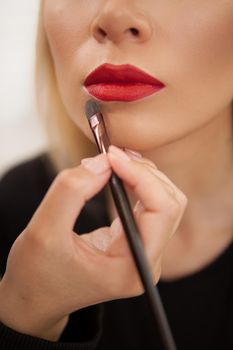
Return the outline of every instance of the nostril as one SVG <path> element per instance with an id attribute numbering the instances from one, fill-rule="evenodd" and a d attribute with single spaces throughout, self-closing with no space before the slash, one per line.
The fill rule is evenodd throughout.
<path id="1" fill-rule="evenodd" d="M 107 36 L 106 35 L 106 33 L 103 29 L 99 28 L 98 29 L 98 33 L 103 37 Z"/>
<path id="2" fill-rule="evenodd" d="M 138 30 L 134 28 L 130 28 L 131 33 L 135 36 L 138 36 L 139 35 L 139 31 Z"/>

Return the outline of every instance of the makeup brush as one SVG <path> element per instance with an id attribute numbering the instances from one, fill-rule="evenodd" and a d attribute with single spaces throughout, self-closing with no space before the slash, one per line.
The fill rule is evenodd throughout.
<path id="1" fill-rule="evenodd" d="M 109 183 L 112 194 L 120 219 L 122 223 L 131 252 L 140 277 L 145 290 L 145 294 L 153 315 L 159 329 L 165 350 L 176 350 L 176 346 L 169 325 L 160 297 L 157 286 L 154 286 L 152 275 L 145 253 L 138 227 L 133 214 L 128 197 L 121 179 L 113 172 L 110 178 Z M 86 104 L 86 116 L 95 139 L 98 149 L 100 153 L 107 153 L 110 143 L 104 122 L 104 118 L 101 112 L 100 104 L 94 100 L 89 100 Z"/>

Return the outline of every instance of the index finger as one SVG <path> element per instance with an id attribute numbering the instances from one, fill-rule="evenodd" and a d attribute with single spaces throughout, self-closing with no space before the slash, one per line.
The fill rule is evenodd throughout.
<path id="1" fill-rule="evenodd" d="M 58 175 L 53 182 L 37 210 L 33 216 L 29 224 L 30 228 L 35 232 L 39 231 L 41 233 L 45 232 L 47 236 L 50 232 L 62 233 L 66 233 L 73 230 L 73 227 L 78 216 L 85 203 L 103 188 L 111 174 L 111 170 L 109 162 L 105 154 L 101 154 L 77 167 L 63 170 Z M 91 161 L 92 161 L 92 165 L 90 166 Z"/>
<path id="2" fill-rule="evenodd" d="M 179 191 L 174 185 L 171 187 L 168 182 L 162 185 L 161 180 L 156 175 L 156 168 L 153 173 L 147 166 L 144 166 L 136 161 L 132 160 L 122 151 L 114 146 L 110 146 L 108 155 L 113 169 L 117 174 L 130 188 L 137 195 L 141 202 L 145 210 L 152 212 L 165 209 L 168 207 L 168 200 L 172 197 L 174 201 L 177 197 L 174 192 Z"/>

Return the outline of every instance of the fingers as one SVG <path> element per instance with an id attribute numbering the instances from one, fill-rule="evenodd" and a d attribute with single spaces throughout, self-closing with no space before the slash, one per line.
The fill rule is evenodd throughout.
<path id="1" fill-rule="evenodd" d="M 128 150 L 126 149 L 125 151 L 127 155 L 128 155 L 133 159 L 137 161 L 138 163 L 143 165 L 148 168 L 148 170 L 152 172 L 155 176 L 159 177 L 164 184 L 167 185 L 167 190 L 173 195 L 178 197 L 177 199 L 182 201 L 183 197 L 185 197 L 184 193 L 179 190 L 175 185 L 165 174 L 161 172 L 155 164 L 150 160 L 142 157 L 139 153 L 135 153 L 134 151 Z"/>
<path id="2" fill-rule="evenodd" d="M 167 241 L 176 230 L 182 216 L 187 203 L 186 197 L 174 184 L 149 161 L 140 158 L 138 161 L 132 160 L 123 152 L 115 147 L 111 146 L 109 150 L 109 157 L 112 168 L 117 174 L 128 186 L 135 194 L 139 198 L 140 202 L 136 211 L 140 211 L 136 214 L 138 223 L 142 236 L 143 242 L 147 250 L 147 254 L 156 260 L 166 245 Z"/>
<path id="3" fill-rule="evenodd" d="M 104 252 L 107 250 L 111 242 L 112 238 L 112 237 L 109 231 L 109 227 L 103 227 L 93 231 L 90 233 L 83 234 L 79 236 L 79 239 L 81 239 L 88 243 L 92 248 L 96 249 L 96 251 L 97 253 Z"/>
<path id="4" fill-rule="evenodd" d="M 186 197 L 163 173 L 159 171 L 151 161 L 143 159 L 134 161 L 129 158 L 126 153 L 114 146 L 110 146 L 109 151 L 109 157 L 111 165 L 113 169 L 139 198 L 146 210 L 152 210 L 161 209 L 164 204 L 166 209 L 167 205 L 167 195 L 165 198 L 164 194 L 168 195 L 169 194 L 181 201 L 186 201 Z M 161 180 L 165 185 L 167 186 L 161 186 Z"/>
<path id="5" fill-rule="evenodd" d="M 90 158 L 83 160 L 81 165 L 77 167 L 64 170 L 57 176 L 36 212 L 29 223 L 30 229 L 36 232 L 39 231 L 41 235 L 44 232 L 47 236 L 52 232 L 56 232 L 56 235 L 65 233 L 68 231 L 72 231 L 75 222 L 86 201 L 91 198 L 102 189 L 107 182 L 111 174 L 111 170 L 109 160 L 105 154 L 101 154 L 94 158 Z"/>

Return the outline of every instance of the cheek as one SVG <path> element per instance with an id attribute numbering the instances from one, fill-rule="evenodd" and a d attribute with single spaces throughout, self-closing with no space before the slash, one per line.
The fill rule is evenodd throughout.
<path id="1" fill-rule="evenodd" d="M 53 0 L 47 0 L 44 10 L 44 25 L 54 65 L 57 81 L 58 88 L 65 106 L 71 117 L 72 117 L 73 96 L 77 96 L 80 87 L 78 84 L 79 80 L 78 67 L 80 66 L 78 60 L 79 50 L 83 47 L 83 43 L 86 42 L 88 33 L 87 28 L 89 22 L 92 15 L 93 7 L 90 7 L 91 11 L 86 11 L 86 4 L 84 7 L 84 1 L 70 0 L 56 0 L 56 4 Z"/>
<path id="2" fill-rule="evenodd" d="M 88 32 L 87 28 L 93 15 L 93 11 L 95 11 L 94 6 L 90 6 L 90 10 L 87 6 L 88 0 L 83 1 L 71 0 L 51 0 L 47 0 L 44 10 L 44 25 L 52 55 L 57 69 L 62 70 L 63 68 L 67 70 L 70 67 L 71 61 L 75 56 L 77 51 L 87 39 Z"/>
<path id="3" fill-rule="evenodd" d="M 180 67 L 181 76 L 187 77 L 187 83 L 189 87 L 194 86 L 196 83 L 203 93 L 208 91 L 213 91 L 217 86 L 222 88 L 223 95 L 232 90 L 233 86 L 233 4 L 228 1 L 224 1 L 227 5 L 214 1 L 212 3 L 202 7 L 202 11 L 199 10 L 190 17 L 183 20 L 177 30 L 178 36 L 174 37 L 173 46 L 179 60 L 176 64 L 176 68 Z M 203 87 L 203 91 L 199 85 L 200 83 Z"/>
<path id="4" fill-rule="evenodd" d="M 56 17 L 49 17 L 50 20 L 45 21 L 45 28 L 48 41 L 54 62 L 57 67 L 61 68 L 68 63 L 69 58 L 71 54 L 75 49 L 72 45 L 72 36 L 70 36 L 71 28 L 69 28 L 69 24 L 64 19 L 60 20 L 56 20 Z"/>

